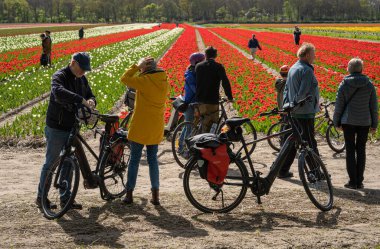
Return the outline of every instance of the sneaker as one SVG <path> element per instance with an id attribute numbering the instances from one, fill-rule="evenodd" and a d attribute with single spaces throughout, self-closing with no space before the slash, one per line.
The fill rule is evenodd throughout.
<path id="1" fill-rule="evenodd" d="M 288 171 L 289 172 L 283 173 L 279 173 L 278 178 L 282 179 L 285 178 L 289 178 L 293 177 L 293 173 Z"/>
<path id="2" fill-rule="evenodd" d="M 41 209 L 42 207 L 42 202 L 40 197 L 37 197 L 35 201 L 35 203 L 37 206 L 37 207 Z M 57 207 L 57 205 L 51 203 L 49 199 L 47 199 L 47 203 L 49 207 L 50 205 L 50 209 L 56 209 Z"/>
<path id="3" fill-rule="evenodd" d="M 349 183 L 348 183 L 344 185 L 345 188 L 352 189 L 357 189 L 357 186 L 355 185 L 353 185 Z"/>

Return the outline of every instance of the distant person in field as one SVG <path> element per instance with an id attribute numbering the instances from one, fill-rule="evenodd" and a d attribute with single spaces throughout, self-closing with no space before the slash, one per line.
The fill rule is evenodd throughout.
<path id="1" fill-rule="evenodd" d="M 319 104 L 319 91 L 318 82 L 314 73 L 314 69 L 313 64 L 315 60 L 315 48 L 313 44 L 307 43 L 303 43 L 296 53 L 299 59 L 289 70 L 284 91 L 284 104 L 299 101 L 311 95 L 311 101 L 307 102 L 303 105 L 294 109 L 291 114 L 294 119 L 297 126 L 301 133 L 303 140 L 307 141 L 309 146 L 315 153 L 319 155 L 315 134 L 314 125 L 316 113 L 320 111 Z M 293 173 L 289 171 L 296 155 L 296 148 L 294 147 L 289 153 L 285 164 L 279 174 L 279 178 L 293 177 Z"/>
<path id="2" fill-rule="evenodd" d="M 79 30 L 79 38 L 80 40 L 84 38 L 84 27 L 81 27 Z"/>
<path id="3" fill-rule="evenodd" d="M 196 78 L 196 99 L 199 104 L 200 115 L 205 117 L 202 121 L 202 132 L 204 133 L 209 132 L 213 124 L 218 122 L 219 116 L 219 93 L 221 82 L 225 93 L 228 98 L 229 102 L 233 102 L 233 97 L 230 82 L 227 76 L 225 69 L 223 65 L 215 61 L 217 54 L 217 50 L 213 47 L 207 47 L 205 50 L 206 60 L 197 64 L 195 68 Z"/>
<path id="4" fill-rule="evenodd" d="M 252 60 L 255 60 L 255 56 L 258 49 L 262 50 L 261 46 L 260 46 L 259 42 L 256 38 L 255 34 L 253 34 L 252 36 L 252 40 L 251 38 L 248 43 L 248 47 L 250 50 L 252 56 Z"/>
<path id="5" fill-rule="evenodd" d="M 91 71 L 90 58 L 88 54 L 84 52 L 80 52 L 73 55 L 70 64 L 59 70 L 53 74 L 51 84 L 51 94 L 46 116 L 45 136 L 46 138 L 46 153 L 45 162 L 41 171 L 36 202 L 36 205 L 41 209 L 41 203 L 42 185 L 44 184 L 48 171 L 58 157 L 70 134 L 70 132 L 74 125 L 76 117 L 75 109 L 75 104 L 81 104 L 92 109 L 96 107 L 96 101 L 87 79 L 85 75 L 86 71 Z M 86 175 L 87 187 L 92 188 L 96 188 L 97 184 L 91 180 L 91 171 L 89 172 L 82 172 Z M 80 143 L 75 143 L 76 151 L 79 155 L 80 159 L 85 158 L 83 148 Z M 60 197 L 61 204 L 65 205 L 71 194 L 67 191 Z M 70 208 L 73 209 L 82 209 L 82 206 L 74 201 Z M 51 204 L 52 210 L 55 204 Z M 70 183 L 70 177 L 67 181 Z"/>
<path id="6" fill-rule="evenodd" d="M 47 54 L 48 50 L 48 47 L 46 39 L 46 35 L 43 33 L 39 35 L 41 36 L 40 37 L 42 45 L 42 53 L 40 59 L 40 65 L 43 66 L 47 66 L 48 64 L 48 58 Z"/>
<path id="7" fill-rule="evenodd" d="M 346 166 L 349 177 L 349 182 L 343 186 L 350 189 L 360 189 L 364 188 L 363 182 L 364 178 L 364 173 L 366 161 L 366 144 L 369 132 L 375 133 L 378 126 L 378 104 L 376 90 L 374 86 L 367 76 L 363 74 L 363 61 L 358 58 L 354 58 L 349 61 L 347 70 L 349 75 L 344 78 L 339 87 L 336 98 L 335 109 L 333 120 L 336 127 L 343 129 L 346 148 Z"/>
<path id="8" fill-rule="evenodd" d="M 163 69 L 157 67 L 157 62 L 151 57 L 141 59 L 138 63 L 133 65 L 125 71 L 121 78 L 121 82 L 128 87 L 136 90 L 135 106 L 133 115 L 129 125 L 128 138 L 130 142 L 131 155 L 128 167 L 128 173 L 126 187 L 126 196 L 123 200 L 124 204 L 129 204 L 133 203 L 133 191 L 135 189 L 139 166 L 143 148 L 146 146 L 146 152 L 149 169 L 152 196 L 151 203 L 154 205 L 160 205 L 159 196 L 159 167 L 157 154 L 158 150 L 158 146 L 162 141 L 164 133 L 164 127 L 165 105 L 169 91 L 169 85 L 167 75 Z"/>
<path id="9" fill-rule="evenodd" d="M 48 65 L 52 65 L 51 60 L 52 44 L 51 33 L 49 30 L 46 30 L 45 32 L 46 38 L 46 42 L 45 40 L 47 48 Z"/>
<path id="10" fill-rule="evenodd" d="M 299 45 L 300 42 L 301 32 L 300 28 L 297 26 L 296 25 L 293 33 L 294 35 L 294 40 L 296 45 Z"/>

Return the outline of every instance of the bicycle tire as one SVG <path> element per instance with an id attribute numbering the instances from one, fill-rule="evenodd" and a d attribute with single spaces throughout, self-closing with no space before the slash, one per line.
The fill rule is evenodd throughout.
<path id="1" fill-rule="evenodd" d="M 120 156 L 116 156 L 112 153 L 112 149 L 109 149 L 103 153 L 100 164 L 99 170 L 99 174 L 101 181 L 100 186 L 102 193 L 101 197 L 105 200 L 110 200 L 122 197 L 126 191 L 126 184 L 124 180 L 129 162 L 130 157 L 130 153 L 128 154 L 125 153 L 126 150 L 130 151 L 129 145 L 124 143 L 125 142 L 121 142 L 123 147 L 123 154 Z M 114 186 L 119 185 L 116 191 L 111 190 L 111 184 L 108 184 L 108 179 L 113 179 L 114 183 Z M 127 156 L 127 162 L 124 160 Z M 116 179 L 117 176 L 120 180 Z M 115 147 L 119 145 L 116 144 Z M 108 174 L 111 173 L 111 175 Z"/>
<path id="2" fill-rule="evenodd" d="M 304 187 L 305 191 L 307 195 L 311 201 L 316 207 L 322 211 L 329 211 L 333 206 L 333 190 L 330 176 L 324 164 L 318 155 L 314 151 L 310 150 L 304 150 L 300 153 L 298 166 L 300 178 Z M 327 185 L 325 189 L 320 191 L 327 195 L 327 199 L 326 203 L 321 203 L 321 201 L 316 197 L 316 193 L 313 193 L 309 185 L 310 184 L 318 187 L 318 184 L 323 183 L 324 181 Z M 306 157 L 310 158 L 308 161 Z"/>
<path id="3" fill-rule="evenodd" d="M 42 187 L 41 203 L 43 212 L 45 217 L 50 220 L 55 219 L 61 218 L 70 208 L 75 199 L 78 189 L 79 185 L 80 173 L 78 162 L 71 156 L 64 158 L 60 158 L 51 166 L 47 172 L 45 180 Z M 69 163 L 73 166 L 74 180 L 71 180 L 71 184 L 73 184 L 73 188 L 71 192 L 70 196 L 64 206 L 62 208 L 60 201 L 56 200 L 57 203 L 52 203 L 50 197 L 48 203 L 48 196 L 49 192 L 50 192 L 56 188 L 51 186 L 52 182 L 51 180 L 56 170 L 59 171 L 59 165 L 61 160 L 66 161 L 63 163 Z M 57 205 L 57 211 L 59 212 L 54 212 L 52 208 L 51 209 L 51 204 Z M 59 211 L 59 207 L 61 208 Z"/>
<path id="4" fill-rule="evenodd" d="M 329 146 L 334 152 L 338 153 L 342 153 L 345 149 L 345 147 L 344 136 L 337 130 L 333 124 L 330 124 L 327 129 L 326 134 L 326 139 Z M 340 146 L 335 144 L 336 143 L 334 141 L 333 143 L 333 137 L 336 138 L 337 136 L 338 140 L 340 137 L 343 141 L 343 142 Z M 335 141 L 335 138 L 334 140 Z"/>
<path id="5" fill-rule="evenodd" d="M 247 190 L 248 180 L 248 172 L 242 160 L 240 158 L 231 163 L 229 170 L 225 179 L 225 183 L 221 187 L 225 189 L 227 185 L 226 180 L 230 179 L 232 180 L 234 176 L 231 174 L 236 173 L 236 169 L 231 169 L 231 164 L 237 165 L 237 168 L 241 174 L 241 189 L 236 191 L 238 192 L 237 196 L 231 204 L 224 206 L 224 200 L 222 201 L 222 208 L 215 208 L 204 206 L 206 205 L 200 202 L 199 198 L 205 198 L 215 202 L 220 196 L 224 199 L 224 194 L 223 190 L 221 196 L 220 194 L 213 200 L 208 198 L 216 194 L 215 190 L 210 183 L 200 177 L 197 167 L 197 161 L 193 158 L 186 167 L 185 172 L 183 178 L 183 185 L 186 196 L 190 203 L 196 208 L 201 211 L 205 213 L 225 213 L 229 212 L 238 206 L 244 198 L 246 194 Z M 190 177 L 193 175 L 196 182 L 195 187 L 199 189 L 202 193 L 197 194 L 190 181 Z M 201 189 L 207 188 L 208 185 L 208 189 L 204 190 Z M 238 175 L 234 177 L 240 178 Z M 200 186 L 202 183 L 204 187 Z M 195 195 L 200 197 L 195 197 Z"/>
<path id="6" fill-rule="evenodd" d="M 193 122 L 186 121 L 181 123 L 175 128 L 175 129 L 173 133 L 173 138 L 172 136 L 171 144 L 173 156 L 178 165 L 182 168 L 184 168 L 186 163 L 189 160 L 183 157 L 178 153 L 177 142 L 179 147 L 179 139 L 182 132 L 182 130 L 184 126 L 191 127 L 192 130 L 188 137 L 191 137 L 196 135 L 199 133 L 198 128 Z M 185 144 L 182 145 L 185 151 L 187 149 Z M 184 143 L 186 138 L 184 138 L 183 143 Z"/>
<path id="7" fill-rule="evenodd" d="M 274 124 L 268 129 L 267 136 L 269 136 L 278 133 L 280 130 L 283 123 L 281 121 Z M 276 136 L 278 137 L 269 138 L 268 141 L 267 139 L 268 143 L 272 149 L 278 152 L 281 150 L 281 145 L 279 141 L 278 146 L 275 142 L 275 139 L 281 139 L 280 136 Z M 276 128 L 278 128 L 278 132 L 277 132 Z"/>

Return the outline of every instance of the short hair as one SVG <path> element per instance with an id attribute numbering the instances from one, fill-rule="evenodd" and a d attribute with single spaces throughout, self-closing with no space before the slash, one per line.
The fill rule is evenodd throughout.
<path id="1" fill-rule="evenodd" d="M 363 61 L 358 57 L 354 57 L 356 58 L 352 58 L 348 63 L 348 67 L 347 69 L 350 74 L 355 73 L 361 73 L 363 70 Z"/>
<path id="2" fill-rule="evenodd" d="M 44 31 L 49 34 L 51 33 L 51 31 L 47 30 Z"/>
<path id="3" fill-rule="evenodd" d="M 47 36 L 43 33 L 41 34 L 40 35 L 41 38 L 45 38 Z"/>
<path id="4" fill-rule="evenodd" d="M 210 46 L 206 48 L 205 51 L 206 58 L 216 58 L 217 56 L 217 49 L 213 48 L 215 47 Z"/>
<path id="5" fill-rule="evenodd" d="M 299 58 L 303 58 L 309 53 L 312 51 L 315 51 L 315 46 L 313 44 L 309 43 L 303 43 L 299 49 L 298 49 L 297 53 L 297 57 Z"/>

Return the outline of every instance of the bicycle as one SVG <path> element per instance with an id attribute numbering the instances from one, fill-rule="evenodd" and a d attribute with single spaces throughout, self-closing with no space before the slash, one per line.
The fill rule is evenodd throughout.
<path id="1" fill-rule="evenodd" d="M 249 157 L 247 158 L 252 177 L 248 172 L 247 167 L 241 158 L 240 152 L 235 153 L 227 146 L 230 162 L 227 174 L 222 184 L 217 185 L 209 182 L 201 177 L 199 170 L 206 162 L 198 157 L 199 150 L 197 143 L 191 147 L 192 156 L 186 165 L 183 180 L 184 191 L 187 198 L 194 207 L 203 212 L 208 213 L 216 212 L 221 213 L 229 212 L 238 206 L 244 198 L 249 187 L 252 192 L 257 198 L 258 203 L 261 204 L 261 196 L 269 194 L 270 189 L 280 170 L 286 161 L 289 152 L 295 145 L 299 152 L 298 165 L 300 177 L 305 190 L 309 198 L 316 207 L 323 211 L 327 211 L 331 209 L 333 205 L 333 191 L 330 177 L 324 164 L 318 155 L 308 146 L 307 142 L 303 141 L 300 132 L 290 114 L 291 110 L 308 100 L 310 98 L 306 98 L 298 103 L 286 104 L 281 112 L 289 117 L 291 128 L 271 136 L 277 136 L 290 133 L 290 135 L 281 149 L 279 155 L 273 163 L 267 176 L 261 177 L 262 173 L 254 169 L 252 161 Z M 248 153 L 247 144 L 242 133 L 241 125 L 245 123 L 249 119 L 239 118 L 234 118 L 226 121 L 227 128 L 223 128 L 226 133 L 220 133 L 219 138 L 224 134 L 232 134 L 243 142 L 243 150 Z M 268 138 L 262 138 L 251 143 L 256 143 Z M 227 145 L 232 144 L 227 141 Z M 210 143 L 210 147 L 214 146 Z M 223 143 L 222 139 L 219 140 Z"/>
<path id="2" fill-rule="evenodd" d="M 184 168 L 187 161 L 189 153 L 188 149 L 185 144 L 186 139 L 202 133 L 202 121 L 205 117 L 199 115 L 198 103 L 190 104 L 189 108 L 193 108 L 195 112 L 195 122 L 183 122 L 176 127 L 173 133 L 173 138 L 171 142 L 173 156 L 178 165 L 182 168 Z M 229 101 L 225 98 L 223 98 L 219 101 L 220 111 L 219 119 L 216 124 L 216 128 L 212 133 L 216 134 L 220 132 L 225 123 L 228 118 L 225 108 L 223 104 Z M 257 134 L 256 130 L 251 122 L 247 121 L 244 125 L 244 135 L 248 141 L 253 141 L 257 139 Z M 252 154 L 255 148 L 255 144 L 251 144 L 249 147 L 248 154 L 244 154 L 242 157 L 244 161 L 248 157 L 246 156 Z M 239 150 L 243 146 L 237 142 L 234 149 Z"/>
<path id="3" fill-rule="evenodd" d="M 108 201 L 125 195 L 125 178 L 129 157 L 129 144 L 127 138 L 127 132 L 118 128 L 119 115 L 105 115 L 93 113 L 88 108 L 85 115 L 96 115 L 97 119 L 96 123 L 91 129 L 95 129 L 98 120 L 105 122 L 105 129 L 96 129 L 94 134 L 101 134 L 99 155 L 97 155 L 80 134 L 80 130 L 84 122 L 76 115 L 75 122 L 66 143 L 63 147 L 59 156 L 55 163 L 49 169 L 42 187 L 42 207 L 44 214 L 47 219 L 56 219 L 62 217 L 70 208 L 76 196 L 79 186 L 80 170 L 84 179 L 84 187 L 91 189 L 99 187 L 101 198 Z M 85 154 L 82 145 L 86 147 L 90 153 L 96 160 L 96 169 L 92 171 Z"/>
<path id="4" fill-rule="evenodd" d="M 329 146 L 334 152 L 339 153 L 343 152 L 345 148 L 345 145 L 343 133 L 335 128 L 328 109 L 330 106 L 335 104 L 335 102 L 328 102 L 320 106 L 324 108 L 324 112 L 320 114 L 315 117 L 316 122 L 315 125 L 315 130 L 323 137 L 325 137 L 327 142 Z M 289 124 L 284 117 L 281 117 L 280 121 L 272 125 L 267 132 L 267 136 L 278 133 L 284 127 L 288 127 Z M 274 138 L 268 139 L 268 143 L 270 147 L 276 151 L 280 151 L 282 137 L 272 137 Z M 326 122 L 327 124 L 327 129 L 323 129 Z M 277 115 L 279 113 L 273 112 L 273 115 Z M 321 133 L 325 130 L 324 134 Z"/>

